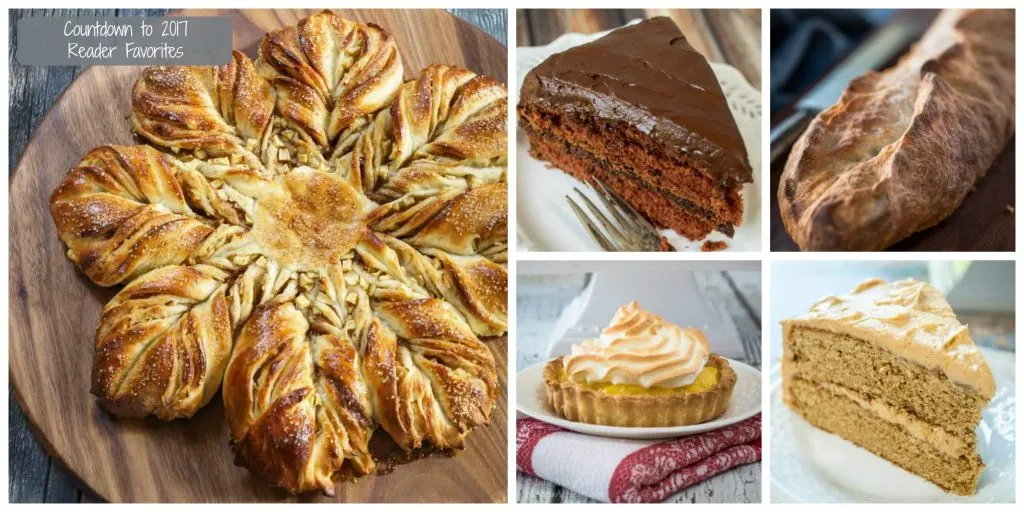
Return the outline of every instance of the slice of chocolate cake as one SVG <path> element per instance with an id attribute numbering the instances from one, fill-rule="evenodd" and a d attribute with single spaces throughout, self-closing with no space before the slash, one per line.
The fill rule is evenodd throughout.
<path id="1" fill-rule="evenodd" d="M 532 156 L 549 162 L 581 180 L 598 177 L 657 225 L 671 228 L 690 239 L 700 239 L 715 230 L 731 236 L 741 221 L 743 208 L 740 192 L 743 184 L 752 181 L 752 172 L 742 139 L 723 92 L 705 58 L 693 49 L 671 19 L 659 17 L 617 30 L 593 42 L 551 56 L 525 76 L 518 107 L 520 126 L 527 133 Z"/>

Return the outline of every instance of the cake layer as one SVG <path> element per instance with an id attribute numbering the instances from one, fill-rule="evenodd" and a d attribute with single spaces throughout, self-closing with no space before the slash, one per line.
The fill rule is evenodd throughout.
<path id="1" fill-rule="evenodd" d="M 691 239 L 700 239 L 715 229 L 731 237 L 734 233 L 733 225 L 720 219 L 711 211 L 689 200 L 640 179 L 628 169 L 617 168 L 596 156 L 555 137 L 540 135 L 527 130 L 531 138 L 531 154 L 537 158 L 552 162 L 562 170 L 585 182 L 596 176 L 657 226 L 671 228 Z M 673 210 L 682 210 L 688 227 L 692 216 L 694 225 L 688 228 L 673 224 L 672 219 L 681 215 Z M 571 162 L 572 170 L 559 162 Z"/>
<path id="2" fill-rule="evenodd" d="M 719 225 L 701 215 L 697 207 L 682 200 L 673 201 L 666 197 L 661 190 L 644 186 L 644 182 L 630 179 L 610 171 L 598 161 L 561 141 L 546 137 L 538 137 L 531 139 L 530 154 L 539 159 L 549 161 L 560 169 L 583 181 L 588 181 L 592 176 L 598 178 L 656 225 L 667 227 L 690 239 L 700 240 L 716 229 L 730 236 L 733 232 L 731 224 Z"/>
<path id="3" fill-rule="evenodd" d="M 883 400 L 866 396 L 843 386 L 829 383 L 817 382 L 816 385 L 824 391 L 853 401 L 866 410 L 884 420 L 902 427 L 912 436 L 931 445 L 948 457 L 959 457 L 973 452 L 976 448 L 976 437 L 973 433 L 958 435 L 947 431 L 940 427 L 927 422 L 905 410 L 897 408 Z"/>
<path id="4" fill-rule="evenodd" d="M 613 169 L 627 173 L 636 179 L 644 181 L 648 187 L 667 191 L 709 212 L 709 218 L 720 224 L 738 225 L 742 220 L 741 186 L 737 183 L 731 183 L 697 170 L 689 159 L 668 151 L 649 135 L 626 123 L 598 119 L 579 112 L 553 112 L 534 105 L 520 108 L 520 117 L 531 141 L 540 134 L 546 137 L 553 137 L 590 154 Z"/>
<path id="5" fill-rule="evenodd" d="M 874 400 L 880 400 L 955 434 L 973 437 L 974 431 L 981 417 L 981 412 L 987 401 L 968 387 L 952 382 L 942 373 L 922 367 L 864 340 L 824 330 L 795 326 L 784 340 L 783 378 L 793 377 L 840 385 Z"/>
<path id="6" fill-rule="evenodd" d="M 973 450 L 959 457 L 950 457 L 931 444 L 910 433 L 904 426 L 886 420 L 844 394 L 837 393 L 801 378 L 791 378 L 786 381 L 786 403 L 790 408 L 816 427 L 839 436 L 893 463 L 934 483 L 945 490 L 962 495 L 970 495 L 975 492 L 983 464 L 980 458 Z"/>

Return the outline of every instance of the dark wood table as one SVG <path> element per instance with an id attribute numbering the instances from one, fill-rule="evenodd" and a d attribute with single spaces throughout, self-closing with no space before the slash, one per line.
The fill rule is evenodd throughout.
<path id="1" fill-rule="evenodd" d="M 739 9 L 674 10 L 656 9 L 590 9 L 576 10 L 518 9 L 516 14 L 517 32 L 517 46 L 536 46 L 545 45 L 564 33 L 593 33 L 618 27 L 633 19 L 666 16 L 672 18 L 682 31 L 691 45 L 710 61 L 726 63 L 738 69 L 753 87 L 761 90 L 761 9 Z"/>
<path id="2" fill-rule="evenodd" d="M 14 58 L 17 48 L 14 28 L 20 18 L 32 16 L 159 16 L 167 10 L 141 10 L 10 10 L 9 53 L 10 84 L 9 133 L 9 177 L 12 173 L 35 127 L 64 90 L 85 68 L 81 67 L 28 67 L 20 65 Z M 13 503 L 68 503 L 93 501 L 87 493 L 83 493 L 70 474 L 47 454 L 30 431 L 29 425 L 12 392 L 9 388 L 9 467 L 18 469 L 9 473 L 9 501 Z M 507 40 L 507 9 L 448 9 L 454 14 L 468 21 L 496 39 L 504 45 Z"/>
<path id="3" fill-rule="evenodd" d="M 935 226 L 914 234 L 890 247 L 889 251 L 1015 251 L 1015 139 L 1014 135 L 985 176 L 966 197 L 961 205 L 952 215 Z M 770 251 L 799 251 L 784 226 L 778 204 L 777 190 L 789 151 L 770 165 Z M 924 18 L 925 22 L 937 15 L 937 10 L 915 10 L 900 11 L 893 17 L 911 17 Z M 772 127 L 788 116 L 799 101 L 799 97 L 772 117 Z M 816 84 L 812 84 L 804 93 L 810 92 Z M 895 64 L 895 59 L 884 67 Z"/>
<path id="4" fill-rule="evenodd" d="M 958 209 L 949 217 L 934 227 L 918 232 L 888 248 L 889 251 L 1015 251 L 1015 136 L 1010 141 L 987 174 L 967 196 Z M 798 251 L 799 249 L 784 227 L 778 205 L 777 191 L 786 156 L 781 156 L 771 167 L 771 182 L 770 243 L 771 251 Z"/>

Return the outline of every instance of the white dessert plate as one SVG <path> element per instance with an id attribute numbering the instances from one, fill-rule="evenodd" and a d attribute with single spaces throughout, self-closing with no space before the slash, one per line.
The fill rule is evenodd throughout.
<path id="1" fill-rule="evenodd" d="M 591 239 L 570 208 L 565 198 L 576 187 L 588 195 L 595 204 L 601 204 L 596 195 L 578 180 L 542 161 L 535 159 L 528 154 L 529 145 L 525 133 L 517 129 L 516 155 L 517 251 L 601 251 L 600 247 Z M 660 231 L 677 251 L 699 251 L 704 240 L 726 242 L 728 251 L 759 251 L 761 246 L 761 94 L 749 84 L 738 70 L 726 64 L 711 63 L 712 68 L 724 92 L 745 144 L 753 173 L 753 183 L 746 185 L 742 192 L 744 204 L 744 219 L 731 238 L 715 231 L 702 241 L 691 241 L 670 229 Z M 608 31 L 595 34 L 565 34 L 546 46 L 536 47 L 521 47 L 516 49 L 517 83 L 516 96 L 527 73 L 550 55 L 589 42 L 605 35 Z"/>
<path id="2" fill-rule="evenodd" d="M 944 492 L 941 488 L 837 436 L 813 427 L 786 407 L 782 400 L 780 371 L 777 364 L 772 370 L 771 403 L 771 502 L 778 502 L 958 502 L 978 503 L 991 502 L 1013 502 L 1015 493 L 1015 374 L 1013 354 L 982 349 L 996 379 L 997 393 L 984 412 L 978 431 L 978 450 L 985 464 L 975 496 L 963 497 Z"/>
<path id="3" fill-rule="evenodd" d="M 563 428 L 584 434 L 607 437 L 634 439 L 660 439 L 677 437 L 705 432 L 742 421 L 755 415 L 761 410 L 761 373 L 753 367 L 731 359 L 726 359 L 737 375 L 737 380 L 732 397 L 725 412 L 716 419 L 702 424 L 676 427 L 640 428 L 602 426 L 569 421 L 557 415 L 547 402 L 542 373 L 546 361 L 540 362 L 518 372 L 516 379 L 516 407 L 520 413 Z"/>

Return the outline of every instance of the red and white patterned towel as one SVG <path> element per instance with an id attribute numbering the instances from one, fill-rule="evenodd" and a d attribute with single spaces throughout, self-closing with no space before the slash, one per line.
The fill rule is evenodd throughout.
<path id="1" fill-rule="evenodd" d="M 573 490 L 599 501 L 641 503 L 661 502 L 672 494 L 734 467 L 761 460 L 761 414 L 741 422 L 713 431 L 677 439 L 652 441 L 616 439 L 579 434 L 530 418 L 517 419 L 517 469 Z"/>

